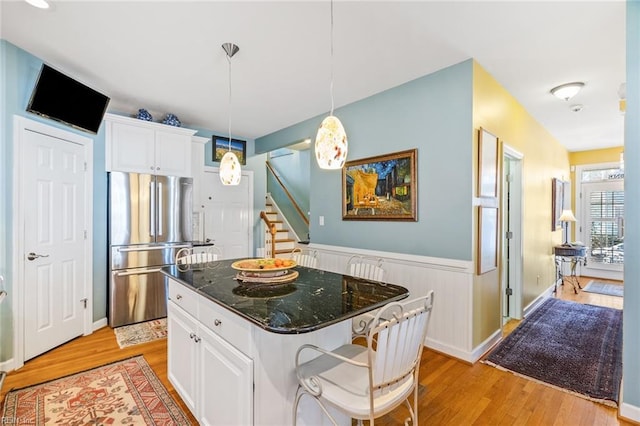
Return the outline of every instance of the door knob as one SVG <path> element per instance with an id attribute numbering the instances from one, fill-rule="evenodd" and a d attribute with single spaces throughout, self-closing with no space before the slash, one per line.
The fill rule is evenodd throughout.
<path id="1" fill-rule="evenodd" d="M 45 255 L 37 254 L 33 252 L 30 252 L 27 257 L 27 259 L 31 261 L 41 257 L 49 257 L 49 255 Z"/>

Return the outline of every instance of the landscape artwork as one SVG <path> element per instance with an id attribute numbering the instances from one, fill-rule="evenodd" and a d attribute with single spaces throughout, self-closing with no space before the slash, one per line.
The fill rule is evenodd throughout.
<path id="1" fill-rule="evenodd" d="M 416 171 L 417 149 L 405 151 L 357 160 L 347 162 L 342 170 L 343 220 L 417 221 L 417 175 Z"/>
<path id="2" fill-rule="evenodd" d="M 231 145 L 229 142 L 229 137 L 215 136 L 215 134 L 212 138 L 214 146 L 213 155 L 213 161 L 219 162 L 227 151 L 231 150 L 234 154 L 235 153 L 241 165 L 246 165 L 246 141 L 239 140 L 235 139 L 231 139 Z"/>

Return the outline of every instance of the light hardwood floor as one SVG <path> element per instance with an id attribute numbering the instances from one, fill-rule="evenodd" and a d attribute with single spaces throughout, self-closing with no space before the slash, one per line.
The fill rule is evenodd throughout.
<path id="1" fill-rule="evenodd" d="M 480 363 L 471 365 L 430 350 L 424 350 L 420 373 L 420 397 L 419 416 L 421 425 L 595 425 L 634 425 L 617 417 L 617 410 L 514 375 Z M 167 379 L 166 339 L 121 349 L 117 345 L 113 331 L 106 326 L 89 336 L 78 338 L 58 348 L 27 362 L 22 369 L 8 374 L 0 396 L 2 400 L 8 390 L 42 382 L 138 354 L 142 354 L 172 395 L 188 414 L 186 408 Z M 583 292 L 575 295 L 571 289 L 559 287 L 558 298 L 622 309 L 622 298 Z M 376 422 L 377 425 L 401 425 L 406 417 L 406 410 L 403 406 Z M 518 322 L 514 322 L 505 327 L 505 332 L 512 330 Z M 590 280 L 582 279 L 583 285 Z"/>

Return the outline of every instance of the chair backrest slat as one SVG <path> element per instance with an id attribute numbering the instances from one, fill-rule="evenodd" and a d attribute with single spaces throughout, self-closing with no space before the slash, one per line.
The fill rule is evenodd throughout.
<path id="1" fill-rule="evenodd" d="M 374 388 L 379 387 L 392 386 L 396 383 L 401 382 L 414 372 L 419 363 L 433 302 L 433 292 L 431 291 L 428 296 L 414 300 L 406 304 L 398 303 L 391 303 L 379 311 L 368 334 L 368 343 L 372 365 L 373 383 Z M 416 308 L 416 303 L 420 303 Z"/>
<path id="2" fill-rule="evenodd" d="M 215 266 L 217 261 L 222 259 L 221 252 L 216 246 L 210 246 L 205 248 L 199 249 L 195 252 L 193 248 L 183 248 L 178 251 L 175 256 L 175 263 L 179 270 L 211 268 Z"/>
<path id="3" fill-rule="evenodd" d="M 291 254 L 291 258 L 300 266 L 317 269 L 318 265 L 317 250 L 303 249 L 295 248 Z"/>
<path id="4" fill-rule="evenodd" d="M 382 265 L 382 259 L 378 258 L 374 258 L 357 255 L 354 255 L 348 260 L 346 273 L 355 277 L 378 281 L 383 281 L 385 273 L 385 271 Z"/>

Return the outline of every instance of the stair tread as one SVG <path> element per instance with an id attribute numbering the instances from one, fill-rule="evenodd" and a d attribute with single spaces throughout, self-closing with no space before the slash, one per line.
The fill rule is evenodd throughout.
<path id="1" fill-rule="evenodd" d="M 287 253 L 291 253 L 292 251 L 292 249 L 287 249 L 277 250 L 276 248 L 275 253 L 278 254 Z"/>
<path id="2" fill-rule="evenodd" d="M 290 238 L 286 239 L 276 239 L 275 241 L 276 243 L 285 242 L 295 242 L 295 239 L 291 239 Z"/>

